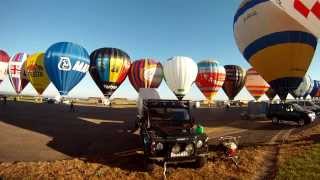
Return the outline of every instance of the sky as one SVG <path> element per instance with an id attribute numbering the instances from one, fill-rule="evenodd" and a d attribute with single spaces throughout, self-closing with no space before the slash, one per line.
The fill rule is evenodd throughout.
<path id="1" fill-rule="evenodd" d="M 66 41 L 73 42 L 83 46 L 90 53 L 96 49 L 103 47 L 113 47 L 122 49 L 129 54 L 132 60 L 150 57 L 158 60 L 162 63 L 173 56 L 187 56 L 198 62 L 205 59 L 212 58 L 219 61 L 221 65 L 234 64 L 239 65 L 246 69 L 250 67 L 236 46 L 233 34 L 233 18 L 241 0 L 203 0 L 199 1 L 185 0 L 27 0 L 1 0 L 0 13 L 1 28 L 0 33 L 0 49 L 5 50 L 11 56 L 19 52 L 24 52 L 31 54 L 41 51 L 45 52 L 49 46 L 57 42 Z M 103 96 L 91 78 L 88 72 L 84 79 L 69 93 L 69 97 L 99 97 Z M 117 91 L 113 94 L 112 98 L 123 97 L 135 100 L 137 94 L 127 78 Z M 309 72 L 313 79 L 319 78 L 320 72 L 317 70 L 319 66 L 319 47 L 310 67 Z M 185 99 L 205 99 L 194 83 Z M 173 94 L 163 81 L 159 89 L 160 95 L 165 98 L 174 98 Z M 0 86 L 0 93 L 15 94 L 7 78 Z M 51 83 L 43 96 L 55 96 L 59 93 Z M 21 94 L 27 95 L 37 95 L 30 83 Z M 240 99 L 253 99 L 244 88 L 236 98 Z M 216 99 L 223 100 L 227 98 L 221 88 Z"/>

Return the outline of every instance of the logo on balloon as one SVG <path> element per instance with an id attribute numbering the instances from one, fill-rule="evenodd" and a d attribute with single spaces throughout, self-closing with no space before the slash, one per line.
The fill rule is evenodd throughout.
<path id="1" fill-rule="evenodd" d="M 156 67 L 151 68 L 147 69 L 144 71 L 144 79 L 149 81 L 153 81 L 152 80 L 154 76 L 156 71 Z"/>
<path id="2" fill-rule="evenodd" d="M 58 64 L 58 69 L 64 71 L 70 71 L 71 69 L 71 62 L 69 58 L 67 57 L 60 57 L 60 60 Z"/>
<path id="3" fill-rule="evenodd" d="M 75 71 L 80 71 L 78 72 L 86 73 L 89 69 L 89 64 L 83 63 L 85 62 L 77 61 L 73 67 L 72 66 L 70 59 L 67 57 L 60 57 L 60 60 L 58 64 L 58 69 L 64 71 L 70 71 L 71 69 Z"/>

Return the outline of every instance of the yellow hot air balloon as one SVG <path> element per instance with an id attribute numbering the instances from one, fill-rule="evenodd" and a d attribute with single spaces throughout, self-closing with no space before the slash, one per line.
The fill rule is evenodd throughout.
<path id="1" fill-rule="evenodd" d="M 234 18 L 234 35 L 238 46 L 243 55 L 246 59 L 253 67 L 269 84 L 276 93 L 284 100 L 288 93 L 292 93 L 299 85 L 302 81 L 309 67 L 315 51 L 317 43 L 317 39 L 310 31 L 297 21 L 292 18 L 284 11 L 279 8 L 270 0 L 244 0 L 237 11 Z"/>
<path id="2" fill-rule="evenodd" d="M 47 73 L 44 66 L 44 53 L 40 52 L 38 53 L 36 53 L 28 57 L 27 61 L 26 59 L 25 68 L 26 74 L 28 79 L 33 86 L 35 88 L 39 95 L 41 95 L 50 83 Z"/>

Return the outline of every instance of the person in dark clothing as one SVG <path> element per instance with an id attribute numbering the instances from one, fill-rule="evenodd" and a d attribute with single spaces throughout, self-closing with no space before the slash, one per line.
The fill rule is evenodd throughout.
<path id="1" fill-rule="evenodd" d="M 6 105 L 7 101 L 7 97 L 5 95 L 3 98 L 3 104 Z"/>
<path id="2" fill-rule="evenodd" d="M 70 106 L 70 112 L 75 112 L 74 104 L 73 101 L 71 101 Z"/>

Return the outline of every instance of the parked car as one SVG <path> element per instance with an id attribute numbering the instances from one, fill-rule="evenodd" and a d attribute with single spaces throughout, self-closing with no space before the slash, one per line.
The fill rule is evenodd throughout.
<path id="1" fill-rule="evenodd" d="M 314 112 L 305 109 L 295 103 L 281 103 L 279 104 L 270 104 L 268 109 L 267 118 L 272 120 L 272 123 L 279 124 L 281 120 L 288 121 L 293 121 L 297 123 L 301 126 L 307 124 L 309 124 L 315 120 L 316 116 Z"/>
<path id="2" fill-rule="evenodd" d="M 208 137 L 203 131 L 200 126 L 195 126 L 195 121 L 192 117 L 191 110 L 194 106 L 191 101 L 164 100 L 154 99 L 147 99 L 143 101 L 142 111 L 141 109 L 142 114 L 138 115 L 137 124 L 140 129 L 140 134 L 143 146 L 146 166 L 149 170 L 152 168 L 154 162 L 164 162 L 168 164 L 172 164 L 191 162 L 195 163 L 196 167 L 202 167 L 207 162 L 208 150 Z"/>
<path id="3" fill-rule="evenodd" d="M 305 100 L 300 100 L 298 101 L 292 101 L 289 103 L 294 103 L 299 105 L 305 109 L 308 110 L 315 112 L 318 117 L 320 114 L 320 106 L 311 101 Z"/>

